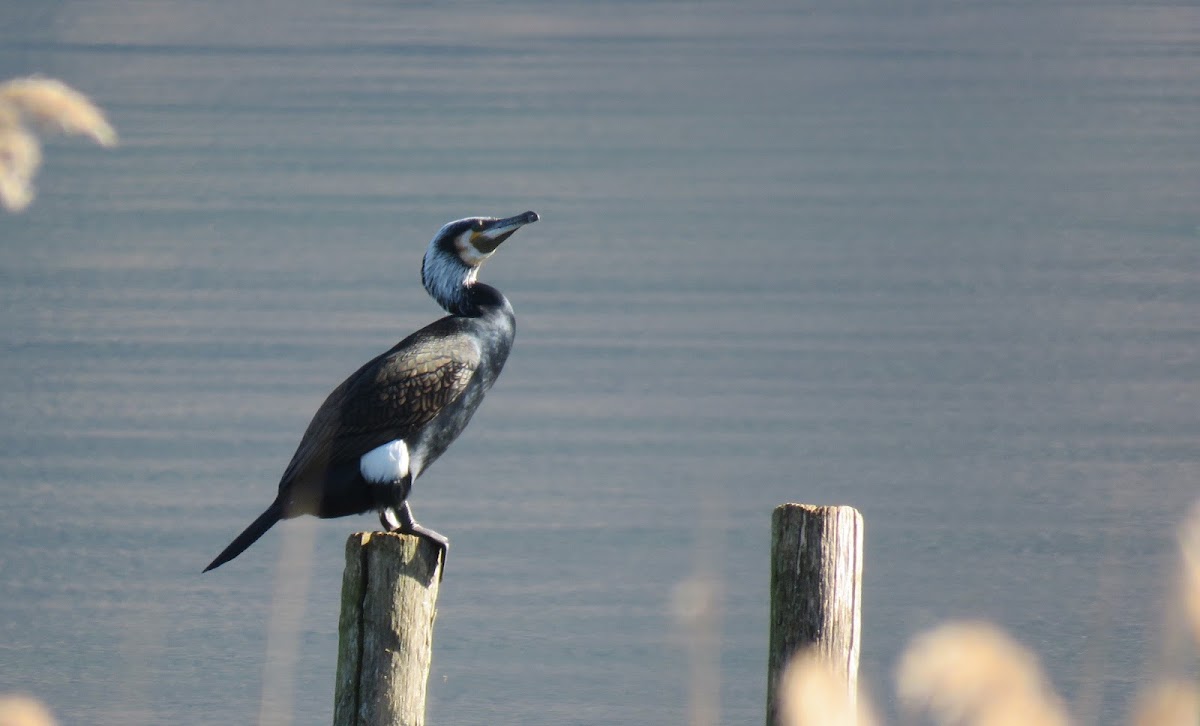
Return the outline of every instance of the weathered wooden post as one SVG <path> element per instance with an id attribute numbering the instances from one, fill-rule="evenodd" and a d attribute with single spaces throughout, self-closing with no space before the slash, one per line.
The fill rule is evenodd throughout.
<path id="1" fill-rule="evenodd" d="M 364 532 L 351 535 L 346 546 L 346 566 L 343 580 L 333 726 L 420 726 L 424 725 L 426 688 L 431 662 L 433 629 L 442 564 L 437 547 L 422 537 L 394 533 Z"/>
<path id="2" fill-rule="evenodd" d="M 851 705 L 855 702 L 860 643 L 860 615 L 863 525 L 861 514 L 850 506 L 817 506 L 788 503 L 775 508 L 772 521 L 772 547 L 767 726 L 778 726 L 778 681 L 790 657 L 798 650 L 814 647 L 825 657 L 837 676 L 845 679 Z"/>

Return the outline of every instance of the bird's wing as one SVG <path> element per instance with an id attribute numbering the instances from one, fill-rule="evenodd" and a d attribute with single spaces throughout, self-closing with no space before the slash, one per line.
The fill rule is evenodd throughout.
<path id="1" fill-rule="evenodd" d="M 304 479 L 337 464 L 354 461 L 376 447 L 394 440 L 406 438 L 429 422 L 463 393 L 480 362 L 481 352 L 478 344 L 465 334 L 457 333 L 434 335 L 423 330 L 363 366 L 331 393 L 312 419 L 280 483 L 281 489 L 298 479 Z"/>

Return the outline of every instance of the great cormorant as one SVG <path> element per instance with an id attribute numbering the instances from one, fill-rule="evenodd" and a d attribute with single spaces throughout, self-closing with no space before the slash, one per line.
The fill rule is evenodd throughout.
<path id="1" fill-rule="evenodd" d="M 306 514 L 329 518 L 378 510 L 385 529 L 423 535 L 445 549 L 447 538 L 415 522 L 407 499 L 414 481 L 460 435 L 506 363 L 515 333 L 515 317 L 510 303 L 499 290 L 475 280 L 480 265 L 517 229 L 540 219 L 531 211 L 509 218 L 468 218 L 446 224 L 430 242 L 422 264 L 422 280 L 427 291 L 449 314 L 414 333 L 363 366 L 332 391 L 314 415 L 280 481 L 276 500 L 205 568 L 206 573 L 239 555 L 279 520 Z"/>

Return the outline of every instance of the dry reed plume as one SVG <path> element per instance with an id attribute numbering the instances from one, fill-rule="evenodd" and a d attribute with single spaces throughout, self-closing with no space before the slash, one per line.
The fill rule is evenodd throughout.
<path id="1" fill-rule="evenodd" d="M 41 162 L 41 145 L 30 124 L 42 131 L 84 136 L 105 147 L 115 146 L 117 142 L 116 132 L 105 118 L 103 112 L 85 96 L 59 81 L 47 78 L 32 77 L 11 80 L 0 84 L 0 205 L 13 212 L 22 211 L 34 198 L 33 180 Z"/>
<path id="2" fill-rule="evenodd" d="M 818 650 L 810 649 L 799 653 L 791 659 L 780 678 L 780 720 L 786 726 L 874 726 L 877 722 L 863 698 L 856 703 L 852 700 L 843 679 L 835 675 L 835 670 Z"/>
<path id="3" fill-rule="evenodd" d="M 1196 654 L 1200 652 L 1200 504 L 1196 504 L 1178 531 L 1179 556 L 1178 595 L 1173 614 L 1182 613 L 1182 624 L 1177 617 L 1168 618 L 1167 641 L 1170 645 L 1164 658 L 1166 675 L 1146 689 L 1140 697 L 1131 722 L 1135 726 L 1195 726 L 1200 723 L 1200 688 L 1186 664 L 1190 661 L 1194 663 Z M 1190 631 L 1192 645 L 1180 648 Z"/>
<path id="4" fill-rule="evenodd" d="M 55 726 L 55 721 L 47 708 L 36 700 L 25 696 L 0 696 L 0 726 Z"/>
<path id="5" fill-rule="evenodd" d="M 1141 695 L 1131 723 L 1135 726 L 1194 726 L 1200 723 L 1200 695 L 1194 685 L 1183 681 L 1162 681 L 1154 685 Z"/>
<path id="6" fill-rule="evenodd" d="M 897 673 L 897 690 L 900 701 L 907 709 L 929 711 L 938 723 L 987 725 L 1024 724 L 1028 726 L 1065 726 L 1069 721 L 1062 703 L 1049 686 L 1034 655 L 994 626 L 983 623 L 962 622 L 944 625 L 916 638 L 902 658 Z"/>

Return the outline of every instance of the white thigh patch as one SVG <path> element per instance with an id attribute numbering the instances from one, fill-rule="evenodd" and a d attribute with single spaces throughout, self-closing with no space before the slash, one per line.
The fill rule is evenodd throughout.
<path id="1" fill-rule="evenodd" d="M 391 483 L 401 480 L 409 474 L 409 456 L 407 446 L 403 440 L 398 439 L 380 446 L 360 457 L 360 472 L 367 481 L 373 483 Z"/>

